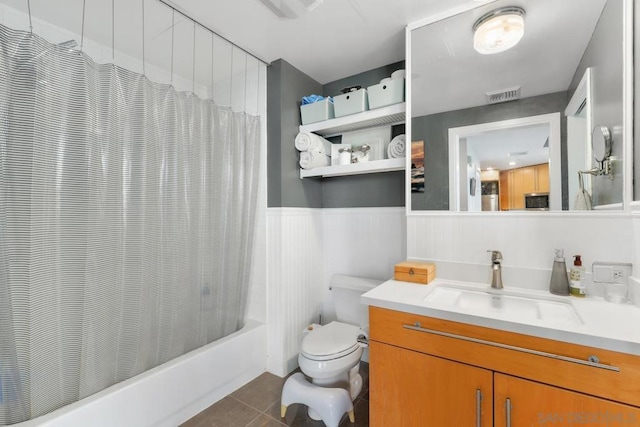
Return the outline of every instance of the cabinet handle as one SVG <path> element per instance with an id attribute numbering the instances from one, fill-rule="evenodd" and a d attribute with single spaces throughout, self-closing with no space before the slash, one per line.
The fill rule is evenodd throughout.
<path id="1" fill-rule="evenodd" d="M 426 333 L 472 342 L 525 353 L 564 361 L 588 366 L 617 372 L 620 372 L 620 368 L 612 365 L 608 365 L 595 362 L 593 356 L 588 357 L 591 360 L 584 360 L 536 350 L 500 343 L 444 332 L 411 325 L 403 324 L 403 328 Z"/>
<path id="2" fill-rule="evenodd" d="M 506 427 L 511 427 L 511 402 L 510 398 L 507 398 L 505 403 L 506 409 Z"/>
<path id="3" fill-rule="evenodd" d="M 482 393 L 480 389 L 476 389 L 476 427 L 481 427 L 481 415 L 482 397 Z"/>

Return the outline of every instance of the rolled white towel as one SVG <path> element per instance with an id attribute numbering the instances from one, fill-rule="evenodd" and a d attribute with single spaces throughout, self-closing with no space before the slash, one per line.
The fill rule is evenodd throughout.
<path id="1" fill-rule="evenodd" d="M 392 139 L 388 146 L 387 150 L 387 154 L 389 159 L 396 158 L 400 158 L 405 157 L 406 143 L 406 138 L 404 134 L 399 135 Z"/>
<path id="2" fill-rule="evenodd" d="M 297 150 L 302 152 L 307 151 L 314 151 L 329 155 L 331 154 L 331 142 L 325 139 L 320 136 L 313 133 L 301 132 L 296 135 L 295 141 L 295 147 Z"/>
<path id="3" fill-rule="evenodd" d="M 321 167 L 330 165 L 331 157 L 324 154 L 318 151 L 301 151 L 300 154 L 300 159 L 299 164 L 301 168 L 306 169 L 312 169 L 317 167 Z"/>

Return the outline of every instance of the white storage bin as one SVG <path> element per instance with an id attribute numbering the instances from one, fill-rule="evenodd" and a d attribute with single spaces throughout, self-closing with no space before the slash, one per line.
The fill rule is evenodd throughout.
<path id="1" fill-rule="evenodd" d="M 367 87 L 369 95 L 369 103 L 370 109 L 374 109 L 403 102 L 405 99 L 405 78 L 399 78 L 397 79 L 392 79 L 383 83 Z"/>
<path id="2" fill-rule="evenodd" d="M 364 88 L 334 97 L 335 111 L 335 117 L 340 117 L 366 111 L 369 109 L 369 103 L 367 94 L 367 90 Z"/>
<path id="3" fill-rule="evenodd" d="M 301 113 L 301 121 L 303 125 L 314 123 L 334 118 L 334 104 L 330 102 L 328 98 L 309 104 L 301 105 L 300 109 Z"/>

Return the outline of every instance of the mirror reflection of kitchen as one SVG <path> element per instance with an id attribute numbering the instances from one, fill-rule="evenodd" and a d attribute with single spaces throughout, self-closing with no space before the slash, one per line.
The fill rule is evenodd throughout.
<path id="1" fill-rule="evenodd" d="M 624 94 L 623 5 L 619 0 L 496 0 L 459 14 L 410 29 L 411 123 L 412 141 L 425 140 L 425 163 L 424 174 L 427 184 L 421 193 L 413 192 L 409 202 L 412 210 L 489 211 L 558 210 L 621 209 L 624 181 L 622 162 L 624 158 Z M 473 29 L 484 17 L 511 7 L 520 10 L 525 30 L 521 40 L 510 49 L 494 54 L 483 54 L 474 48 Z M 471 128 L 494 123 L 496 129 L 505 127 L 504 122 L 519 120 L 528 125 L 547 123 L 548 135 L 542 135 L 530 146 L 520 146 L 527 138 L 516 136 L 494 139 L 508 141 L 504 151 L 498 153 L 484 145 L 469 143 Z M 610 129 L 613 142 L 611 157 L 613 166 L 606 174 L 588 172 L 601 168 L 591 152 L 591 130 L 599 124 Z M 593 203 L 586 204 L 576 203 L 580 194 L 588 194 Z M 484 210 L 482 188 L 485 181 L 497 181 L 497 193 L 494 185 L 484 185 Z M 546 158 L 536 156 L 546 150 Z M 471 191 L 475 180 L 480 183 Z"/>
<path id="2" fill-rule="evenodd" d="M 481 184 L 479 192 L 463 192 L 468 195 L 466 207 L 461 202 L 461 210 L 474 212 L 483 211 L 543 210 L 549 210 L 549 128 L 545 125 L 532 125 L 485 132 L 465 136 L 462 142 L 466 147 L 467 166 L 467 179 L 460 182 L 471 183 L 473 178 L 479 178 Z"/>

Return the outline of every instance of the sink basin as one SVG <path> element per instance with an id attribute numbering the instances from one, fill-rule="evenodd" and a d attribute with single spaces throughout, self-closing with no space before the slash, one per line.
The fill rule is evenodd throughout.
<path id="1" fill-rule="evenodd" d="M 519 294 L 503 290 L 488 290 L 467 288 L 459 286 L 447 285 L 439 285 L 424 298 L 424 302 L 435 308 L 445 308 L 466 313 L 517 321 L 557 324 L 582 324 L 580 318 L 570 302 L 561 300 Z"/>

